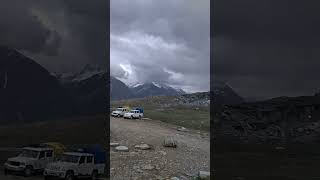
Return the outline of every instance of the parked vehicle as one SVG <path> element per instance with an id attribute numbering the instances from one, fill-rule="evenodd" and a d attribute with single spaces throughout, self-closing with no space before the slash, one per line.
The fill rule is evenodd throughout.
<path id="1" fill-rule="evenodd" d="M 126 112 L 127 112 L 127 108 L 121 108 L 123 107 L 119 108 L 118 108 L 114 111 L 112 111 L 111 116 L 116 117 L 123 117 Z"/>
<path id="2" fill-rule="evenodd" d="M 55 156 L 55 158 L 59 158 L 59 156 L 63 154 L 63 153 L 66 149 L 66 147 L 62 144 L 58 142 L 46 142 L 48 143 L 43 143 L 42 145 L 52 148 L 54 152 Z"/>
<path id="3" fill-rule="evenodd" d="M 106 153 L 101 145 L 96 145 L 90 146 L 77 151 L 63 153 L 59 160 L 52 163 L 49 163 L 45 169 L 44 174 L 46 180 L 50 177 L 55 177 L 64 178 L 68 180 L 72 180 L 79 177 L 90 177 L 93 179 L 97 179 L 99 175 L 104 174 L 106 159 Z"/>
<path id="4" fill-rule="evenodd" d="M 30 176 L 37 172 L 42 172 L 48 163 L 53 162 L 54 158 L 54 152 L 52 148 L 48 147 L 24 147 L 23 149 L 22 147 L 22 152 L 16 157 L 9 158 L 5 163 L 4 166 L 4 174 L 8 174 L 12 172 L 20 172 L 24 173 L 25 176 Z"/>
<path id="5" fill-rule="evenodd" d="M 135 119 L 139 119 L 137 118 L 141 119 L 143 116 L 143 109 L 141 108 L 136 108 L 135 110 L 131 110 L 130 112 L 124 114 L 124 118 Z"/>

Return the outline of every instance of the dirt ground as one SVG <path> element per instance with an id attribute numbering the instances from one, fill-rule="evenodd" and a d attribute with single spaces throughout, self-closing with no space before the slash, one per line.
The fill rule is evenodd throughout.
<path id="1" fill-rule="evenodd" d="M 208 133 L 189 130 L 187 132 L 177 131 L 177 127 L 159 121 L 151 120 L 135 120 L 119 118 L 111 118 L 110 122 L 111 138 L 110 142 L 126 146 L 129 148 L 129 152 L 119 152 L 112 148 L 110 153 L 111 159 L 111 179 L 115 180 L 144 179 L 163 179 L 177 177 L 180 179 L 191 179 L 196 176 L 199 171 L 210 171 L 210 141 Z M 163 140 L 167 136 L 173 136 L 178 142 L 177 148 L 162 147 Z M 134 146 L 143 143 L 150 144 L 153 148 L 150 150 L 137 150 Z"/>

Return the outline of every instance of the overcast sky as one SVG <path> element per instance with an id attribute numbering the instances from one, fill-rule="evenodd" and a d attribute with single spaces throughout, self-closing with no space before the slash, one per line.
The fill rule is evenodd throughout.
<path id="1" fill-rule="evenodd" d="M 294 0 L 267 0 L 263 1 L 251 0 L 216 0 L 213 11 L 214 34 L 212 50 L 213 54 L 213 76 L 217 78 L 225 81 L 243 97 L 251 97 L 266 98 L 278 96 L 286 96 L 313 95 L 320 87 L 319 79 L 320 75 L 320 14 L 319 12 L 320 2 L 313 0 L 308 1 Z"/>
<path id="2" fill-rule="evenodd" d="M 75 72 L 80 70 L 87 64 L 91 64 L 95 65 L 100 64 L 104 65 L 107 61 L 107 51 L 110 50 L 106 48 L 108 35 L 107 30 L 108 19 L 107 13 L 109 12 L 108 1 L 104 0 L 45 0 L 30 0 L 26 1 L 16 0 L 2 0 L 0 8 L 0 44 L 12 47 L 21 51 L 35 60 L 50 71 L 63 72 Z"/>
<path id="3" fill-rule="evenodd" d="M 153 81 L 166 83 L 175 87 L 181 88 L 188 92 L 203 91 L 209 91 L 210 83 L 210 42 L 209 38 L 210 34 L 210 0 L 205 0 L 111 0 L 110 59 L 111 74 L 129 84 L 141 83 Z"/>
<path id="4" fill-rule="evenodd" d="M 320 89 L 318 78 L 320 74 L 320 23 L 319 2 L 315 0 L 306 1 L 290 0 L 269 0 L 265 1 L 247 0 L 216 0 L 214 5 L 213 14 L 214 33 L 212 51 L 213 76 L 226 82 L 243 97 L 264 97 L 310 95 Z M 155 81 L 165 82 L 188 91 L 203 91 L 209 89 L 209 15 L 210 11 L 209 0 L 111 0 L 111 32 L 110 36 L 111 52 L 111 72 L 114 76 L 124 79 L 128 83 Z M 106 63 L 108 51 L 106 47 L 107 31 L 107 0 L 56 0 L 52 1 L 34 0 L 25 1 L 17 0 L 2 0 L 0 8 L 0 44 L 10 46 L 24 51 L 42 65 L 51 71 L 76 71 L 80 69 L 86 64 L 101 64 Z"/>

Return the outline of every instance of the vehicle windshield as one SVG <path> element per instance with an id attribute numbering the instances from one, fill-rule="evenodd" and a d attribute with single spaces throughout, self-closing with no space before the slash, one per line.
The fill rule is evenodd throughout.
<path id="1" fill-rule="evenodd" d="M 118 108 L 117 107 L 116 111 L 122 111 L 124 109 Z"/>
<path id="2" fill-rule="evenodd" d="M 24 150 L 18 155 L 21 157 L 36 158 L 38 157 L 39 152 L 38 151 L 28 150 Z"/>
<path id="3" fill-rule="evenodd" d="M 136 113 L 136 111 L 134 110 L 129 111 L 132 113 Z"/>
<path id="4" fill-rule="evenodd" d="M 63 162 L 78 163 L 79 157 L 80 156 L 71 155 L 63 154 L 59 159 L 59 161 Z"/>

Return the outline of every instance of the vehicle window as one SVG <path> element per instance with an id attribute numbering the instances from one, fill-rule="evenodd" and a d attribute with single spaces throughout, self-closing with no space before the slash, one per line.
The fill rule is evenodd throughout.
<path id="1" fill-rule="evenodd" d="M 41 151 L 39 155 L 39 159 L 41 159 L 45 157 L 45 151 Z"/>
<path id="2" fill-rule="evenodd" d="M 80 164 L 86 163 L 85 162 L 85 156 L 81 156 L 79 163 Z"/>
<path id="3" fill-rule="evenodd" d="M 87 163 L 92 163 L 93 161 L 93 157 L 91 156 L 87 156 Z"/>
<path id="4" fill-rule="evenodd" d="M 75 156 L 63 154 L 59 159 L 59 161 L 64 162 L 78 163 L 79 159 L 79 156 Z"/>
<path id="5" fill-rule="evenodd" d="M 24 150 L 23 150 L 21 154 L 18 156 L 22 157 L 35 158 L 39 157 L 38 156 L 38 151 Z"/>
<path id="6" fill-rule="evenodd" d="M 51 151 L 47 151 L 46 153 L 46 157 L 52 157 L 53 156 L 53 152 Z"/>

